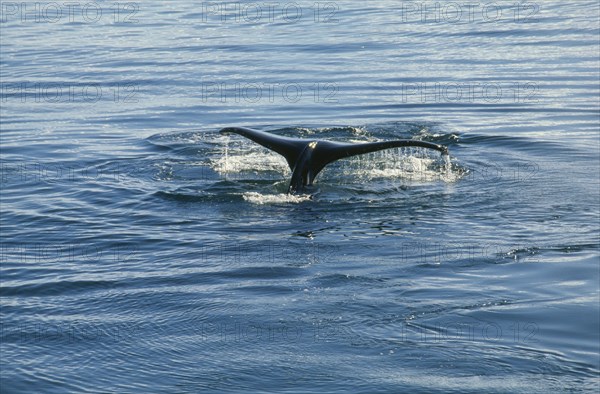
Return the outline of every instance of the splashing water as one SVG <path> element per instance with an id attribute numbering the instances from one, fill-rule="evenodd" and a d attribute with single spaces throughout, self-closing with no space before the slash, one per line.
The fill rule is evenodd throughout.
<path id="1" fill-rule="evenodd" d="M 224 175 L 225 179 L 228 180 L 228 174 L 231 172 L 230 167 L 229 153 L 230 137 L 229 135 L 226 135 L 221 138 L 223 139 L 221 145 L 223 147 L 221 153 L 216 160 L 211 160 L 211 167 L 216 171 Z"/>
<path id="2" fill-rule="evenodd" d="M 229 147 L 229 142 L 230 138 L 227 134 L 224 148 L 224 153 L 225 169 L 228 169 L 229 167 L 228 153 Z M 226 170 L 225 172 L 227 172 Z"/>
<path id="3" fill-rule="evenodd" d="M 444 166 L 445 172 L 444 176 L 445 180 L 448 179 L 450 179 L 452 168 L 451 169 L 451 164 L 450 157 L 448 153 L 444 153 L 442 156 L 444 161 Z"/>
<path id="4" fill-rule="evenodd" d="M 260 146 L 240 143 L 230 143 L 228 138 L 223 152 L 217 159 L 212 161 L 211 165 L 214 170 L 226 176 L 230 174 L 248 173 L 259 174 L 271 171 L 276 172 L 285 176 L 289 171 L 289 166 L 283 157 Z"/>
<path id="5" fill-rule="evenodd" d="M 442 181 L 446 183 L 454 182 L 460 178 L 462 172 L 453 170 L 448 154 L 443 156 L 441 163 L 436 151 L 435 157 L 429 149 L 409 147 L 411 148 L 398 148 L 385 150 L 341 160 L 325 168 L 324 177 L 331 179 L 342 178 L 347 180 L 356 179 L 367 181 L 374 179 L 404 180 L 418 182 Z"/>
<path id="6" fill-rule="evenodd" d="M 368 182 L 376 179 L 392 181 L 427 182 L 441 181 L 445 183 L 451 183 L 456 181 L 462 176 L 463 172 L 460 168 L 453 168 L 449 154 L 443 154 L 441 158 L 438 153 L 426 148 L 414 147 L 403 147 L 384 150 L 356 156 L 334 162 L 328 165 L 319 176 L 318 182 L 338 184 L 350 184 L 358 182 Z M 290 174 L 289 166 L 283 157 L 263 147 L 244 141 L 231 140 L 227 135 L 222 141 L 223 147 L 220 155 L 210 162 L 213 169 L 225 176 L 225 180 L 231 180 L 232 175 L 237 179 L 285 180 Z M 267 195 L 255 193 L 245 193 L 244 200 L 259 204 L 294 202 L 304 201 L 308 198 L 296 197 L 290 197 L 286 194 Z"/>
<path id="7" fill-rule="evenodd" d="M 247 201 L 255 204 L 262 205 L 267 204 L 290 203 L 299 203 L 311 200 L 311 196 L 306 194 L 298 195 L 293 195 L 281 193 L 277 194 L 263 194 L 255 192 L 248 192 L 243 194 L 243 198 Z"/>

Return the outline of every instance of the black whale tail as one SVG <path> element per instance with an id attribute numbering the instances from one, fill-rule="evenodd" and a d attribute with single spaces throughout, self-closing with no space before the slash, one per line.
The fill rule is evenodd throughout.
<path id="1" fill-rule="evenodd" d="M 312 184 L 316 176 L 327 164 L 340 159 L 356 155 L 364 154 L 390 148 L 414 146 L 438 150 L 444 155 L 448 155 L 448 149 L 444 146 L 423 141 L 411 140 L 400 140 L 353 144 L 328 141 L 299 139 L 284 137 L 261 131 L 239 127 L 230 127 L 220 130 L 221 134 L 235 133 L 243 136 L 259 144 L 284 156 L 292 171 L 292 176 L 288 191 L 291 194 L 301 193 L 305 186 Z"/>

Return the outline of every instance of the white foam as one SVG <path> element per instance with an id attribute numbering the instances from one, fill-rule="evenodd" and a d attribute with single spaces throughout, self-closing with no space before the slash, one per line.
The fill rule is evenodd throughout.
<path id="1" fill-rule="evenodd" d="M 211 161 L 211 167 L 216 171 L 223 174 L 246 172 L 255 172 L 273 171 L 285 174 L 289 173 L 289 168 L 285 159 L 280 155 L 259 146 L 249 145 L 231 144 L 227 140 L 224 145 L 222 154 L 218 158 Z"/>
<path id="2" fill-rule="evenodd" d="M 285 174 L 290 170 L 287 163 L 283 157 L 273 155 L 255 154 L 240 155 L 229 152 L 228 156 L 220 158 L 211 162 L 211 167 L 216 171 L 222 174 L 246 172 L 254 172 L 273 171 Z"/>
<path id="3" fill-rule="evenodd" d="M 358 156 L 341 164 L 341 174 L 345 177 L 354 177 L 367 180 L 376 178 L 409 180 L 419 182 L 423 182 L 442 181 L 448 183 L 456 182 L 461 176 L 461 172 L 453 170 L 449 158 L 444 157 L 441 162 L 439 158 L 429 157 L 422 157 L 404 153 L 401 154 L 382 151 L 362 156 Z"/>
<path id="4" fill-rule="evenodd" d="M 279 193 L 281 194 L 263 194 L 255 192 L 247 192 L 243 194 L 244 200 L 258 205 L 269 204 L 294 203 L 299 203 L 311 200 L 311 195 L 294 195 Z"/>

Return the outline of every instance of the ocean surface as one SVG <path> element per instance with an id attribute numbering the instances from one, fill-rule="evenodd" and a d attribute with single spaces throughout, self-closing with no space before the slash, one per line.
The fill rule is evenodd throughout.
<path id="1" fill-rule="evenodd" d="M 597 1 L 477 2 L 394 1 L 198 2 L 175 0 L 167 2 L 1 2 L 1 90 L 0 392 L 7 393 L 198 393 L 202 392 L 369 393 L 597 393 L 600 388 L 600 245 L 600 6 Z M 217 131 L 224 126 L 245 126 L 293 137 L 361 142 L 407 138 L 448 145 L 451 162 L 426 149 L 395 149 L 342 160 L 328 166 L 308 195 L 286 196 L 290 173 L 283 158 L 238 135 L 222 136 Z"/>

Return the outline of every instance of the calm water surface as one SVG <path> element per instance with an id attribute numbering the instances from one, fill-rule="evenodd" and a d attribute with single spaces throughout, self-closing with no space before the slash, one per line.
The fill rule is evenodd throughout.
<path id="1" fill-rule="evenodd" d="M 599 391 L 599 239 L 600 183 L 599 106 L 599 4 L 594 1 L 495 2 L 473 5 L 457 2 L 195 2 L 179 0 L 167 2 L 95 3 L 67 6 L 62 3 L 1 3 L 1 111 L 0 388 L 2 393 L 281 392 L 595 393 Z M 410 138 L 448 145 L 451 155 L 450 169 L 437 154 L 421 150 L 398 149 L 340 161 L 323 171 L 311 196 L 285 196 L 290 172 L 282 158 L 238 136 L 220 136 L 217 129 L 234 125 L 253 127 L 283 135 L 355 142 Z"/>

